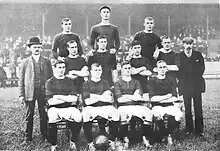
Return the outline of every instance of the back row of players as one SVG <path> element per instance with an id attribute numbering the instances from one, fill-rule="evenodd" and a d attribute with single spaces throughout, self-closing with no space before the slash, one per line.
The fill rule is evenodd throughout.
<path id="1" fill-rule="evenodd" d="M 160 133 L 167 138 L 169 144 L 172 144 L 171 134 L 175 127 L 178 123 L 182 114 L 179 108 L 173 104 L 177 99 L 176 83 L 177 73 L 179 78 L 179 92 L 183 95 L 185 108 L 186 124 L 186 132 L 190 133 L 194 132 L 191 109 L 191 100 L 193 97 L 195 110 L 195 133 L 203 136 L 203 120 L 202 111 L 201 94 L 205 89 L 202 75 L 205 69 L 203 57 L 200 53 L 192 50 L 193 43 L 193 39 L 188 37 L 183 40 L 184 51 L 179 56 L 171 51 L 171 41 L 169 37 L 165 36 L 161 38 L 156 34 L 152 30 L 154 26 L 154 20 L 150 17 L 145 18 L 144 23 L 144 30 L 137 33 L 131 45 L 131 52 L 126 59 L 129 61 L 121 64 L 121 78 L 114 83 L 112 77 L 112 71 L 116 66 L 116 59 L 115 54 L 119 48 L 120 44 L 119 39 L 119 34 L 117 26 L 110 24 L 109 19 L 111 10 L 109 6 L 100 7 L 101 23 L 92 27 L 90 43 L 93 49 L 85 58 L 81 57 L 83 53 L 79 36 L 71 32 L 72 23 L 70 19 L 66 18 L 62 19 L 62 23 L 63 32 L 55 36 L 52 50 L 53 56 L 56 60 L 52 61 L 54 68 L 54 77 L 50 79 L 46 82 L 46 93 L 50 107 L 48 111 L 49 123 L 49 139 L 52 145 L 52 151 L 56 146 L 57 141 L 55 136 L 56 132 L 56 121 L 61 118 L 65 118 L 73 122 L 71 127 L 72 131 L 71 146 L 75 146 L 76 139 L 79 134 L 80 128 L 79 123 L 83 120 L 83 127 L 90 149 L 93 145 L 92 140 L 92 120 L 98 116 L 105 118 L 99 122 L 101 134 L 105 132 L 102 125 L 109 121 L 110 131 L 109 139 L 114 140 L 119 137 L 123 139 L 125 147 L 128 143 L 128 121 L 131 126 L 131 132 L 135 133 L 135 123 L 138 119 L 142 121 L 143 137 L 143 141 L 147 148 L 151 145 L 149 141 L 152 136 L 152 130 L 150 124 L 153 119 L 153 114 L 157 119 L 157 124 L 160 128 Z M 59 102 L 59 100 L 68 100 L 64 95 L 69 94 L 82 94 L 85 106 L 81 112 L 76 108 L 63 112 L 59 108 L 67 108 L 69 103 Z M 168 114 L 173 124 L 169 125 L 164 124 L 164 120 Z M 60 80 L 64 75 L 74 81 L 73 83 L 68 80 Z M 117 108 L 112 106 L 113 100 L 117 103 Z M 151 111 L 148 102 L 150 100 L 153 107 Z M 118 125 L 118 121 L 122 121 L 119 129 Z M 156 76 L 150 76 L 156 72 Z M 89 80 L 83 81 L 89 76 Z M 115 100 L 112 97 L 112 91 L 114 95 Z M 71 98 L 74 105 L 74 98 Z M 137 117 L 136 121 L 132 117 Z M 112 90 L 111 86 L 114 86 Z"/>

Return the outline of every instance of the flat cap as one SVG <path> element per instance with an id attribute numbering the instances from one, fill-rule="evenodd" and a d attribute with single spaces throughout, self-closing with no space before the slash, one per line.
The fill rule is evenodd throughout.
<path id="1" fill-rule="evenodd" d="M 183 38 L 183 43 L 188 43 L 192 44 L 194 41 L 195 40 L 191 37 L 187 37 Z"/>

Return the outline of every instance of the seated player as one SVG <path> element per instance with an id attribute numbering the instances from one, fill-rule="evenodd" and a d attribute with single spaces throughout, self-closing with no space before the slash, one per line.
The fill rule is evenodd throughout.
<path id="1" fill-rule="evenodd" d="M 105 126 L 106 122 L 109 121 L 109 138 L 111 141 L 111 147 L 114 147 L 113 142 L 117 136 L 118 132 L 118 130 L 119 114 L 117 110 L 113 105 L 114 102 L 111 90 L 110 91 L 110 86 L 107 81 L 101 78 L 102 72 L 102 66 L 96 63 L 95 63 L 91 65 L 90 74 L 91 72 L 91 79 L 88 79 L 90 80 L 84 82 L 83 87 L 83 97 L 85 105 L 85 106 L 82 111 L 84 124 L 83 126 L 86 139 L 87 139 L 89 150 L 94 150 L 94 144 L 92 143 L 93 139 L 92 132 L 92 122 L 95 118 L 100 117 L 102 118 L 98 120 L 98 121 L 100 133 L 102 135 L 106 135 Z"/>
<path id="2" fill-rule="evenodd" d="M 140 122 L 142 126 L 142 130 L 143 134 L 142 135 L 143 141 L 146 147 L 146 148 L 150 147 L 150 143 L 149 141 L 150 137 L 152 134 L 151 124 L 152 124 L 153 113 L 151 111 L 145 104 L 149 103 L 148 102 L 142 98 L 142 92 L 140 83 L 136 80 L 131 78 L 131 65 L 127 62 L 123 62 L 121 66 L 122 73 L 122 77 L 115 84 L 115 94 L 119 105 L 118 110 L 120 114 L 121 123 L 120 132 L 120 136 L 124 141 L 124 147 L 127 148 L 129 143 L 128 128 L 129 123 L 130 123 L 131 129 L 131 136 L 134 136 L 136 131 L 135 129 L 135 125 L 137 121 L 141 121 Z"/>
<path id="3" fill-rule="evenodd" d="M 73 40 L 71 40 L 67 42 L 67 49 L 69 52 L 69 56 L 65 59 L 66 65 L 66 73 L 67 71 L 66 77 L 73 79 L 77 78 L 76 81 L 77 94 L 81 94 L 82 92 L 82 85 L 84 81 L 84 76 L 85 78 L 89 76 L 89 72 L 88 69 L 87 64 L 84 58 L 83 58 L 79 55 L 78 50 L 77 42 Z"/>
<path id="4" fill-rule="evenodd" d="M 164 36 L 160 39 L 162 39 L 162 44 L 163 48 L 159 49 L 156 49 L 156 50 L 153 55 L 155 59 L 159 61 L 159 60 L 163 60 L 165 61 L 167 65 L 167 69 L 168 71 L 166 73 L 167 76 L 171 76 L 172 78 L 176 79 L 177 75 L 176 76 L 178 69 L 179 71 L 178 65 L 180 64 L 179 55 L 172 51 L 171 46 L 171 40 L 168 36 Z M 156 67 L 155 69 L 157 69 Z"/>
<path id="5" fill-rule="evenodd" d="M 168 146 L 173 144 L 172 139 L 172 134 L 177 127 L 182 116 L 182 112 L 181 111 L 178 107 L 174 105 L 174 102 L 178 100 L 177 95 L 176 86 L 176 82 L 173 78 L 166 76 L 167 66 L 165 62 L 166 61 L 161 60 L 157 62 L 157 69 L 158 73 L 156 77 L 151 77 L 149 80 L 149 95 L 152 105 L 152 111 L 156 120 L 156 124 L 159 128 L 159 133 L 161 137 L 160 136 L 161 139 L 166 138 L 168 142 Z"/>
<path id="6" fill-rule="evenodd" d="M 132 67 L 132 78 L 138 80 L 141 85 L 142 90 L 143 94 L 143 98 L 146 100 L 149 100 L 148 85 L 148 77 L 153 73 L 151 72 L 152 68 L 150 62 L 147 58 L 142 56 L 141 53 L 141 45 L 139 41 L 133 41 L 131 45 L 131 48 L 133 52 L 132 58 L 130 59 L 130 63 Z"/>
<path id="7" fill-rule="evenodd" d="M 81 113 L 77 108 L 77 101 L 78 99 L 76 95 L 76 86 L 73 80 L 70 79 L 64 76 L 65 70 L 65 63 L 66 62 L 59 60 L 53 63 L 54 76 L 46 81 L 46 93 L 47 101 L 49 105 L 48 113 L 49 131 L 49 141 L 52 145 L 51 147 L 51 151 L 55 151 L 57 147 L 57 127 L 56 122 L 60 121 L 64 119 L 68 120 L 69 127 L 72 131 L 72 135 L 70 143 L 70 150 L 72 150 L 76 149 L 76 144 L 75 144 L 78 138 L 80 132 L 82 119 L 82 115 Z"/>
<path id="8" fill-rule="evenodd" d="M 108 50 L 107 49 L 107 37 L 104 35 L 100 35 L 99 37 L 98 35 L 96 42 L 97 40 L 98 50 L 94 52 L 94 53 L 90 55 L 88 59 L 88 63 L 89 67 L 94 63 L 97 63 L 101 65 L 103 70 L 102 77 L 104 80 L 108 81 L 108 82 L 111 86 L 113 85 L 112 70 L 115 69 L 116 65 L 116 58 L 114 53 Z"/>

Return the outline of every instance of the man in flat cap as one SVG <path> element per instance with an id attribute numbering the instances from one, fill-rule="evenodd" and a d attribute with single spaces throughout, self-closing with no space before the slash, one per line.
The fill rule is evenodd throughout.
<path id="1" fill-rule="evenodd" d="M 21 100 L 25 105 L 27 110 L 26 111 L 26 119 L 27 123 L 26 128 L 26 141 L 32 141 L 33 123 L 34 110 L 35 106 L 35 101 L 37 100 L 38 107 L 40 118 L 40 131 L 43 139 L 47 138 L 47 123 L 45 109 L 44 107 L 46 103 L 45 96 L 45 83 L 51 76 L 52 78 L 53 73 L 50 61 L 46 58 L 41 55 L 40 52 L 41 52 L 43 48 L 39 38 L 37 37 L 31 37 L 29 41 L 28 46 L 29 47 L 31 52 L 32 52 L 32 55 L 22 61 L 20 68 L 19 85 L 19 100 Z"/>
<path id="2" fill-rule="evenodd" d="M 180 62 L 178 75 L 179 77 L 179 89 L 180 95 L 183 95 L 184 102 L 185 108 L 186 129 L 185 130 L 186 134 L 190 134 L 194 133 L 199 136 L 204 136 L 203 129 L 204 125 L 203 122 L 202 101 L 202 97 L 201 93 L 205 93 L 205 81 L 203 77 L 203 74 L 205 70 L 205 66 L 203 57 L 201 53 L 193 49 L 193 38 L 189 37 L 184 37 L 183 42 L 184 51 L 180 53 Z M 191 108 L 192 103 L 192 99 L 193 100 L 195 116 L 195 127 L 194 127 Z"/>

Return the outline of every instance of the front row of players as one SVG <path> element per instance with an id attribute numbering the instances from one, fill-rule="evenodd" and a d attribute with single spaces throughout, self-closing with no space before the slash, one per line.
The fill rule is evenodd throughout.
<path id="1" fill-rule="evenodd" d="M 178 100 L 176 90 L 176 86 L 175 82 L 172 78 L 166 77 L 167 66 L 165 62 L 161 60 L 157 62 L 157 68 L 158 74 L 154 77 L 150 77 L 149 82 L 149 93 L 144 92 L 146 97 L 143 97 L 143 93 L 139 81 L 131 77 L 132 70 L 130 62 L 122 62 L 121 67 L 122 77 L 115 83 L 114 88 L 111 88 L 108 82 L 102 78 L 103 67 L 97 63 L 93 63 L 90 68 L 90 79 L 84 82 L 81 90 L 82 93 L 83 107 L 81 112 L 77 107 L 79 103 L 76 80 L 72 80 L 66 77 L 65 74 L 66 62 L 59 60 L 53 63 L 54 76 L 46 82 L 46 95 L 49 106 L 48 112 L 49 124 L 49 140 L 52 145 L 51 150 L 56 150 L 57 144 L 57 131 L 56 122 L 65 119 L 69 121 L 69 126 L 72 132 L 70 144 L 70 149 L 76 149 L 76 143 L 78 139 L 82 123 L 85 136 L 87 140 L 89 150 L 95 150 L 93 142 L 92 129 L 92 123 L 94 119 L 98 120 L 100 134 L 107 135 L 105 128 L 105 125 L 108 121 L 109 130 L 108 137 L 110 140 L 110 146 L 114 149 L 116 140 L 122 140 L 124 148 L 127 148 L 130 140 L 132 140 L 136 132 L 136 124 L 140 125 L 141 131 L 141 137 L 146 148 L 150 147 L 156 133 L 160 134 L 161 141 L 163 138 L 167 139 L 168 144 L 172 145 L 172 134 L 174 130 L 178 125 L 182 114 L 181 110 L 173 103 Z M 159 132 L 153 130 L 152 123 L 156 123 L 156 126 L 159 127 Z M 147 98 L 148 94 L 150 99 Z"/>

